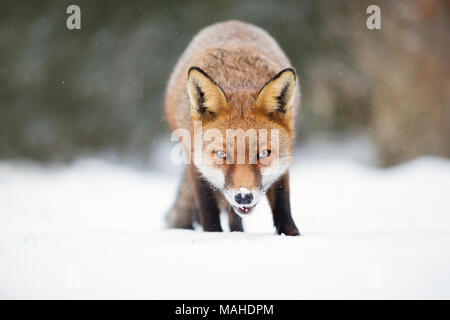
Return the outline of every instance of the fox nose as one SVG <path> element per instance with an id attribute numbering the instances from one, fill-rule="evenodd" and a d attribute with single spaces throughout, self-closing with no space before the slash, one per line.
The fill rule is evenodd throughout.
<path id="1" fill-rule="evenodd" d="M 253 201 L 253 197 L 252 193 L 247 193 L 243 194 L 241 193 L 237 193 L 239 194 L 235 195 L 235 200 L 237 203 L 242 205 L 249 204 Z"/>

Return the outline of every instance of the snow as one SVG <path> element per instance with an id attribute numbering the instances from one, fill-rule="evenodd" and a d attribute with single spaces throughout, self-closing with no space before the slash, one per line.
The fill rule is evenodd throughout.
<path id="1" fill-rule="evenodd" d="M 275 236 L 267 203 L 260 204 L 251 217 L 245 219 L 246 233 L 205 233 L 198 231 L 164 229 L 164 214 L 174 200 L 178 177 L 172 174 L 140 170 L 95 159 L 82 160 L 68 166 L 44 167 L 28 163 L 0 161 L 0 298 L 64 298 L 255 299 L 350 298 L 450 298 L 450 161 L 437 158 L 423 158 L 389 169 L 379 169 L 343 159 L 299 158 L 291 169 L 292 212 L 303 237 Z"/>

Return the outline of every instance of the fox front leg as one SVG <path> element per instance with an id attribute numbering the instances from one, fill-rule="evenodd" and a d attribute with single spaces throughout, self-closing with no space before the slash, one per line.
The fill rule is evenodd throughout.
<path id="1" fill-rule="evenodd" d="M 220 232 L 223 231 L 221 226 L 220 219 L 220 212 L 215 194 L 209 183 L 205 180 L 201 176 L 194 167 L 191 166 L 190 170 L 191 176 L 191 180 L 194 188 L 194 192 L 195 198 L 197 205 L 200 224 L 202 225 L 204 231 L 216 231 Z"/>
<path id="2" fill-rule="evenodd" d="M 284 176 L 270 187 L 267 193 L 267 195 L 272 211 L 274 224 L 278 234 L 284 234 L 290 236 L 296 236 L 300 234 L 296 226 L 291 214 L 290 202 L 289 181 L 289 177 L 287 172 Z"/>
<path id="3" fill-rule="evenodd" d="M 242 220 L 242 218 L 238 216 L 234 211 L 233 213 L 233 209 L 229 209 L 228 211 L 228 215 L 229 227 L 231 232 L 243 232 L 244 230 Z"/>

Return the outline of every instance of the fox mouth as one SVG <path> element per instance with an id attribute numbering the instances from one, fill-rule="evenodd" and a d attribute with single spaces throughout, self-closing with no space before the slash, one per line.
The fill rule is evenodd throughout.
<path id="1" fill-rule="evenodd" d="M 255 205 L 251 206 L 233 206 L 234 211 L 239 215 L 249 215 L 253 210 L 255 206 Z"/>

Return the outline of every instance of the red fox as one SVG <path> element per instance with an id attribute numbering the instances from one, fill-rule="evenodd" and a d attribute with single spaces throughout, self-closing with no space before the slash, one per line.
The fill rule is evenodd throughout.
<path id="1" fill-rule="evenodd" d="M 172 130 L 183 129 L 191 133 L 191 139 L 181 139 L 187 160 L 187 171 L 183 178 L 175 203 L 168 214 L 168 226 L 178 228 L 192 228 L 197 220 L 205 231 L 222 231 L 219 213 L 227 211 L 230 231 L 243 231 L 242 218 L 250 214 L 260 199 L 266 195 L 269 201 L 277 234 L 300 235 L 291 215 L 288 167 L 292 161 L 295 133 L 295 115 L 299 105 L 300 95 L 295 72 L 287 58 L 277 43 L 267 32 L 253 25 L 237 21 L 226 21 L 206 27 L 197 34 L 182 55 L 175 67 L 168 84 L 165 97 L 166 116 Z M 208 151 L 201 153 L 209 155 L 201 162 L 194 155 L 198 146 L 193 141 L 198 134 L 194 131 L 196 122 L 201 124 L 200 135 L 213 131 L 227 137 L 226 142 L 216 138 L 210 142 Z M 228 140 L 230 130 L 244 132 L 243 139 L 232 137 L 232 142 Z M 238 150 L 244 150 L 244 161 L 236 161 Z M 248 132 L 256 132 L 255 141 Z M 275 137 L 263 131 L 277 133 Z"/>

